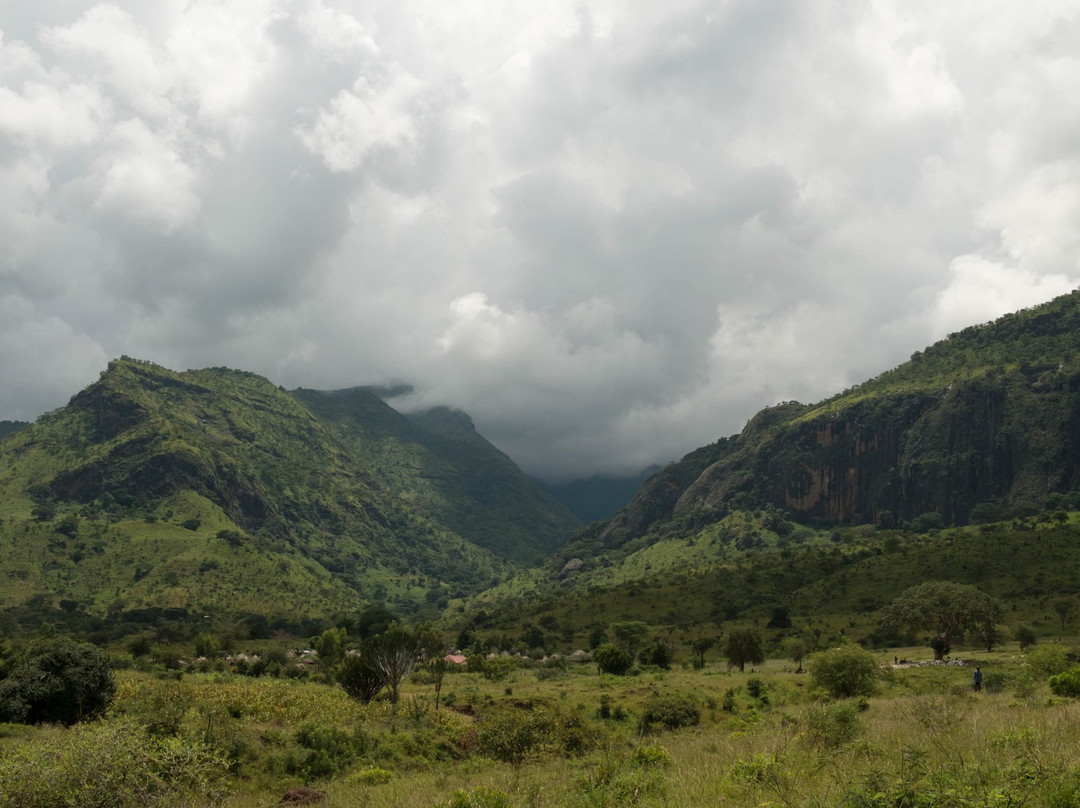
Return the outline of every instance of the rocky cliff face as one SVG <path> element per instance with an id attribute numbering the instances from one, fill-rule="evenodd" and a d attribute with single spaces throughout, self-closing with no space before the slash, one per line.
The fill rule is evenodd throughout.
<path id="1" fill-rule="evenodd" d="M 776 506 L 800 517 L 839 523 L 875 523 L 912 519 L 929 511 L 940 514 L 945 524 L 965 524 L 975 506 L 988 501 L 1041 503 L 1049 494 L 1080 488 L 1080 296 L 1074 293 L 1037 308 L 955 334 L 894 370 L 817 406 L 787 403 L 762 411 L 703 469 L 700 449 L 649 482 L 631 505 L 615 518 L 608 530 L 639 537 L 663 520 L 723 513 L 730 507 Z"/>

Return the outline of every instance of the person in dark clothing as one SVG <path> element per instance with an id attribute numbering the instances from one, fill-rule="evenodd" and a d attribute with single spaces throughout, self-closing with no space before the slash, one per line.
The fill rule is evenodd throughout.
<path id="1" fill-rule="evenodd" d="M 973 689 L 977 692 L 981 690 L 982 682 L 982 674 L 980 666 L 976 666 L 973 676 Z"/>

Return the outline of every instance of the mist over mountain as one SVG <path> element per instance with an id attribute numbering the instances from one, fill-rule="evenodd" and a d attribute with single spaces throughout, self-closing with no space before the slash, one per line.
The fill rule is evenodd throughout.
<path id="1" fill-rule="evenodd" d="M 635 474 L 622 476 L 597 474 L 587 478 L 557 483 L 538 481 L 558 501 L 584 523 L 609 518 L 630 502 L 648 477 L 660 470 L 661 466 L 651 466 Z"/>

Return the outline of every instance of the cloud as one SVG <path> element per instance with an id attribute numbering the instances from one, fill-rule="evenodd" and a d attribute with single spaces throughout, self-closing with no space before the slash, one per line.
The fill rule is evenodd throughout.
<path id="1" fill-rule="evenodd" d="M 261 372 L 283 385 L 335 387 L 402 379 L 417 387 L 411 406 L 444 402 L 470 411 L 482 432 L 532 472 L 562 478 L 660 463 L 739 429 L 759 407 L 787 399 L 815 400 L 876 374 L 956 329 L 1053 296 L 1080 284 L 1080 111 L 1070 100 L 1080 78 L 1080 8 L 1058 2 L 969 4 L 709 1 L 532 4 L 420 0 L 405 7 L 343 0 L 43 0 L 11 9 L 0 23 L 0 296 L 7 317 L 0 327 L 0 418 L 32 417 L 95 378 L 107 358 L 124 352 L 178 368 L 225 364 Z"/>

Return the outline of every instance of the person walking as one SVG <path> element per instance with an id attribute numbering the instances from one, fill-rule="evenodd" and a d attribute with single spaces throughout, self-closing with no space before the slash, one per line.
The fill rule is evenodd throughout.
<path id="1" fill-rule="evenodd" d="M 973 675 L 973 687 L 974 691 L 978 692 L 981 690 L 982 682 L 982 674 L 980 666 L 977 665 Z"/>

